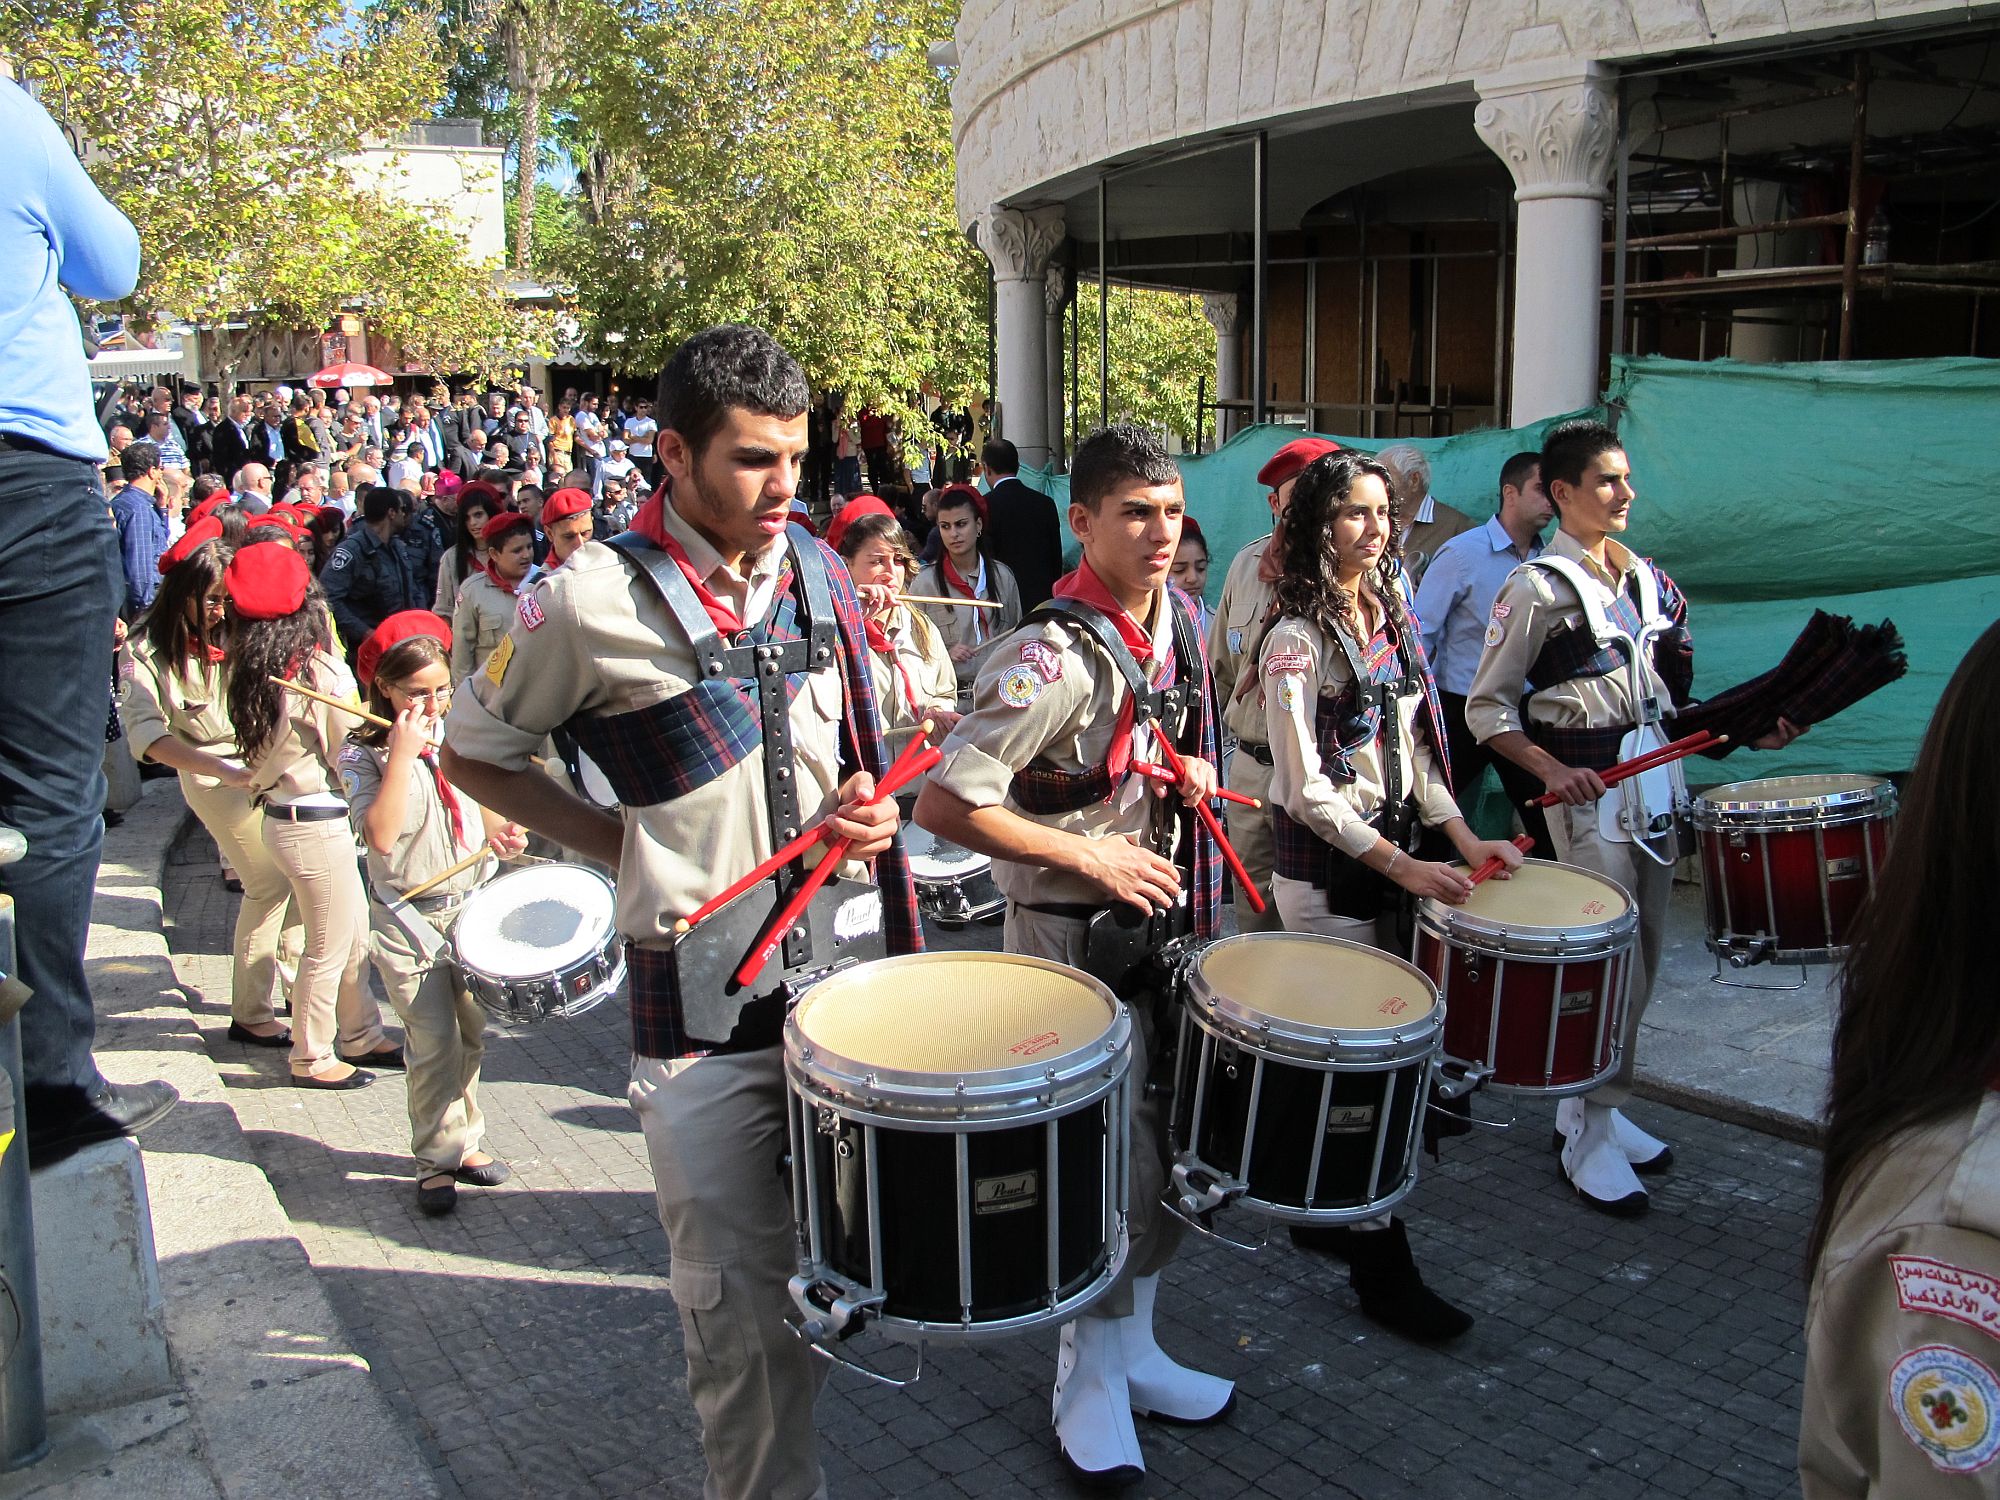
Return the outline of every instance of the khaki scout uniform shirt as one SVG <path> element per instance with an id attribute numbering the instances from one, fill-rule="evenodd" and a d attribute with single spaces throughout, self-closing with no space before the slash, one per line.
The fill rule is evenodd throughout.
<path id="1" fill-rule="evenodd" d="M 1862 1165 L 1864 1175 L 1836 1214 L 1808 1301 L 1805 1388 L 1799 1440 L 1800 1473 L 1805 1500 L 1862 1497 L 1901 1500 L 2000 1495 L 2000 1096 L 1988 1092 L 1979 1103 L 1945 1120 L 1899 1136 Z"/>
<path id="2" fill-rule="evenodd" d="M 331 697 L 357 703 L 356 712 L 348 713 L 280 688 L 287 713 L 261 757 L 249 765 L 252 780 L 248 790 L 253 803 L 287 804 L 310 798 L 322 803 L 338 802 L 339 777 L 335 765 L 349 733 L 361 725 L 355 680 L 342 660 L 316 649 L 294 679 Z"/>
<path id="3" fill-rule="evenodd" d="M 982 610 L 964 606 L 918 605 L 940 632 L 948 654 L 950 648 L 961 644 L 975 646 L 974 654 L 964 661 L 952 663 L 960 690 L 969 688 L 992 655 L 999 640 L 1019 626 L 1024 613 L 1017 581 L 1010 568 L 995 559 L 984 558 L 985 581 L 983 589 L 976 577 L 969 579 L 981 597 L 1001 603 L 999 610 Z M 954 592 L 945 582 L 941 563 L 933 563 L 919 571 L 907 592 L 944 598 Z"/>
<path id="4" fill-rule="evenodd" d="M 1582 605 L 1570 583 L 1546 569 L 1524 564 L 1509 576 L 1496 599 L 1486 633 L 1484 653 L 1468 693 L 1465 720 L 1480 743 L 1508 731 L 1525 730 L 1520 708 L 1528 672 L 1551 636 L 1563 631 L 1590 630 Z M 1622 670 L 1600 677 L 1578 678 L 1544 687 L 1527 701 L 1527 720 L 1556 727 L 1601 727 L 1637 723 L 1640 711 L 1628 688 L 1628 671 Z M 1636 569 L 1646 565 L 1616 540 L 1607 539 L 1606 554 L 1616 572 L 1600 567 L 1571 535 L 1559 530 L 1541 554 L 1577 561 L 1597 587 L 1599 605 L 1607 610 Z M 1671 695 L 1657 674 L 1649 652 L 1640 664 L 1649 690 L 1670 711 Z"/>
<path id="5" fill-rule="evenodd" d="M 235 735 L 226 711 L 222 665 L 190 657 L 171 668 L 157 659 L 148 638 L 136 633 L 128 643 L 133 670 L 120 714 L 132 755 L 143 763 L 150 745 L 170 736 L 193 749 L 228 759 L 237 755 Z M 214 777 L 196 776 L 196 784 L 209 789 L 221 785 Z"/>
<path id="6" fill-rule="evenodd" d="M 450 816 L 437 790 L 429 767 L 414 760 L 405 771 L 408 781 L 403 822 L 392 850 L 384 857 L 369 844 L 363 828 L 364 817 L 380 793 L 389 757 L 388 747 L 364 745 L 350 740 L 341 754 L 339 765 L 356 835 L 365 850 L 371 886 L 400 894 L 429 880 L 487 843 L 482 809 L 456 786 L 463 837 L 454 838 Z M 467 893 L 489 878 L 494 868 L 491 861 L 473 866 L 426 892 L 423 901 Z"/>
<path id="7" fill-rule="evenodd" d="M 1317 699 L 1341 694 L 1354 679 L 1343 651 L 1316 624 L 1287 616 L 1274 625 L 1266 639 L 1260 661 L 1266 728 L 1274 760 L 1270 800 L 1324 841 L 1358 859 L 1374 847 L 1380 835 L 1365 822 L 1383 807 L 1387 795 L 1385 762 L 1380 734 L 1351 753 L 1354 781 L 1343 784 L 1332 781 L 1319 754 L 1315 720 Z M 1397 703 L 1397 729 L 1406 795 L 1414 797 L 1422 824 L 1433 828 L 1461 815 L 1428 744 L 1417 732 L 1416 717 L 1424 702 L 1422 692 L 1401 694 Z"/>
<path id="8" fill-rule="evenodd" d="M 1071 813 L 1040 815 L 1024 812 L 1010 795 L 1014 773 L 1037 757 L 1061 771 L 1082 772 L 1105 764 L 1119 712 L 1130 695 L 1119 672 L 1076 627 L 1050 619 L 1018 630 L 997 644 L 977 680 L 972 711 L 959 721 L 941 747 L 943 758 L 930 775 L 933 782 L 976 809 L 1000 805 L 1046 827 L 1091 838 L 1133 835 L 1152 848 L 1179 801 L 1155 797 L 1145 776 L 1133 774 L 1109 798 Z M 1101 890 L 1074 873 L 995 858 L 992 869 L 997 889 L 1016 902 L 1112 904 Z M 1174 648 L 1171 613 L 1164 590 L 1154 596 L 1152 634 L 1154 657 L 1148 678 L 1156 687 Z M 1134 759 L 1160 759 L 1143 730 L 1134 735 Z M 1052 682 L 1041 666 L 1053 650 L 1058 673 Z"/>
<path id="9" fill-rule="evenodd" d="M 1260 745 L 1268 743 L 1265 716 L 1254 681 L 1239 694 L 1245 667 L 1254 668 L 1266 615 L 1275 603 L 1275 587 L 1257 575 L 1272 537 L 1268 534 L 1246 545 L 1231 562 L 1211 625 L 1207 651 L 1223 727 L 1240 742 Z"/>
<path id="10" fill-rule="evenodd" d="M 884 735 L 912 729 L 931 708 L 954 710 L 957 690 L 954 665 L 935 626 L 912 606 L 899 606 L 882 623 L 894 649 L 893 658 L 870 650 L 871 671 Z M 917 697 L 915 712 L 907 700 L 904 676 Z M 891 744 L 892 756 L 901 745 Z"/>
<path id="11" fill-rule="evenodd" d="M 469 578 L 460 586 L 452 620 L 451 676 L 455 687 L 473 675 L 510 631 L 518 609 L 520 595 L 509 593 L 481 571 Z"/>
<path id="12" fill-rule="evenodd" d="M 517 618 L 504 642 L 455 697 L 447 721 L 447 740 L 460 755 L 512 770 L 528 770 L 548 734 L 575 715 L 624 713 L 679 695 L 691 688 L 696 668 L 692 647 L 649 582 L 602 543 L 588 542 L 531 590 L 543 618 L 533 629 Z M 655 806 L 622 808 L 623 846 L 617 877 L 619 931 L 643 945 L 667 946 L 675 921 L 751 869 L 772 851 L 765 805 L 762 747 L 693 792 Z M 839 730 L 843 712 L 842 673 L 836 668 L 811 672 L 789 710 L 801 814 L 807 826 L 832 810 L 841 773 Z M 668 506 L 664 508 L 665 528 L 681 544 L 698 576 L 744 620 L 761 619 L 771 606 L 786 548 L 782 537 L 752 559 L 747 580 L 726 567 L 707 541 Z M 864 865 L 852 861 L 841 872 L 866 878 Z"/>

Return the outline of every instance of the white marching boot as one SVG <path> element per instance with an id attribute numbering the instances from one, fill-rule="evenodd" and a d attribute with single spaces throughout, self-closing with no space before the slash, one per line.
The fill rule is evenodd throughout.
<path id="1" fill-rule="evenodd" d="M 1634 1123 L 1619 1109 L 1614 1107 L 1609 1110 L 1612 1122 L 1612 1130 L 1618 1146 L 1636 1173 L 1643 1175 L 1655 1174 L 1667 1170 L 1673 1163 L 1672 1148 Z M 1568 1137 L 1564 1122 L 1567 1117 L 1563 1112 L 1573 1104 L 1581 1104 L 1581 1100 L 1566 1100 L 1559 1107 L 1557 1127 L 1552 1140 L 1553 1148 L 1561 1152 Z"/>
<path id="2" fill-rule="evenodd" d="M 1123 1361 L 1120 1318 L 1083 1317 L 1066 1324 L 1061 1331 L 1052 1415 L 1063 1461 L 1079 1479 L 1095 1488 L 1113 1489 L 1129 1487 L 1143 1479 L 1145 1468 L 1133 1420 L 1132 1397 Z"/>
<path id="3" fill-rule="evenodd" d="M 1193 1426 L 1208 1425 L 1225 1419 L 1235 1402 L 1234 1382 L 1182 1366 L 1165 1353 L 1154 1339 L 1153 1324 L 1159 1281 L 1158 1274 L 1133 1280 L 1134 1313 L 1115 1320 L 1119 1330 L 1125 1376 L 1134 1413 L 1168 1423 Z"/>
<path id="4" fill-rule="evenodd" d="M 1563 1172 L 1579 1195 L 1592 1207 L 1618 1217 L 1635 1217 L 1647 1211 L 1649 1199 L 1621 1145 L 1616 1127 L 1618 1112 L 1610 1107 L 1591 1104 L 1586 1099 L 1566 1098 L 1558 1105 L 1557 1128 L 1563 1139 L 1561 1162 Z"/>

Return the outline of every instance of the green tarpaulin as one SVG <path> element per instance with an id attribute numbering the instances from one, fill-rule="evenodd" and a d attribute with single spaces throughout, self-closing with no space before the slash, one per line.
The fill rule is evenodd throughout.
<path id="1" fill-rule="evenodd" d="M 1821 726 L 1786 751 L 1691 763 L 1695 781 L 1833 770 L 1880 772 L 1907 769 L 1944 683 L 1976 636 L 2000 615 L 2000 494 L 1992 451 L 2000 431 L 2000 361 L 1956 359 L 1769 365 L 1647 358 L 1615 360 L 1611 391 L 1639 496 L 1627 542 L 1658 561 L 1689 594 L 1696 642 L 1697 694 L 1718 691 L 1773 667 L 1817 607 L 1870 622 L 1893 617 L 1908 644 L 1908 676 Z M 1242 545 L 1270 528 L 1268 509 L 1255 472 L 1299 429 L 1263 424 L 1244 430 L 1214 453 L 1181 460 L 1189 505 L 1212 544 L 1209 600 L 1216 598 L 1229 560 Z M 1432 462 L 1434 495 L 1482 520 L 1495 509 L 1499 468 L 1513 452 L 1538 446 L 1548 422 L 1436 439 L 1361 439 L 1329 434 L 1344 445 L 1370 450 L 1411 440 Z M 1028 470 L 1022 477 L 1066 504 L 1067 478 Z"/>

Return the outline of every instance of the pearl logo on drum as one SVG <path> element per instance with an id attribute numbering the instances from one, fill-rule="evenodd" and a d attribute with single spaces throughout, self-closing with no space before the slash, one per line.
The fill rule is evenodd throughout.
<path id="1" fill-rule="evenodd" d="M 1035 1206 L 1039 1199 L 1039 1175 L 1036 1171 L 974 1180 L 974 1213 L 980 1215 L 1005 1213 Z"/>

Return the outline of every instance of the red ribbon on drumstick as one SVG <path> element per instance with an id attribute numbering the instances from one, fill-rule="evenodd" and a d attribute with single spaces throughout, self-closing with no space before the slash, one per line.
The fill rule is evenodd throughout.
<path id="1" fill-rule="evenodd" d="M 747 986 L 753 983 L 781 946 L 786 935 L 803 916 L 811 900 L 836 871 L 852 844 L 845 837 L 828 840 L 827 852 L 783 906 L 736 973 L 737 983 Z M 874 795 L 863 805 L 874 805 L 889 799 L 910 782 L 923 775 L 942 759 L 941 752 L 927 743 L 934 724 L 927 720 L 886 772 Z M 804 840 L 799 852 L 824 833 L 825 823 L 784 847 L 789 850 Z M 772 875 L 785 863 L 775 854 L 758 869 Z M 689 925 L 707 912 L 712 903 L 705 903 L 689 921 Z"/>
<path id="2" fill-rule="evenodd" d="M 1169 767 L 1150 762 L 1135 761 L 1130 764 L 1132 770 L 1161 781 L 1177 784 L 1180 777 Z M 1261 800 L 1223 788 L 1218 787 L 1214 795 L 1219 799 L 1254 808 L 1262 808 Z"/>
<path id="3" fill-rule="evenodd" d="M 1728 735 L 1718 736 L 1703 730 L 1612 766 L 1600 774 L 1600 779 L 1607 788 L 1635 776 L 1727 742 Z M 1545 793 L 1524 804 L 1535 807 L 1550 807 L 1562 800 L 1553 793 Z"/>
<path id="4" fill-rule="evenodd" d="M 1196 814 L 1214 839 L 1254 912 L 1263 913 L 1265 904 L 1238 855 L 1229 841 L 1214 813 L 1205 800 L 1194 804 Z M 1186 764 L 1165 734 L 1157 734 L 1154 738 L 1177 782 L 1186 780 Z"/>
<path id="5" fill-rule="evenodd" d="M 1470 883 L 1475 887 L 1499 874 L 1506 867 L 1503 857 L 1496 855 L 1491 857 L 1470 875 Z M 1524 834 L 1516 837 L 1511 841 L 1524 855 L 1534 847 L 1535 841 L 1532 836 Z"/>

